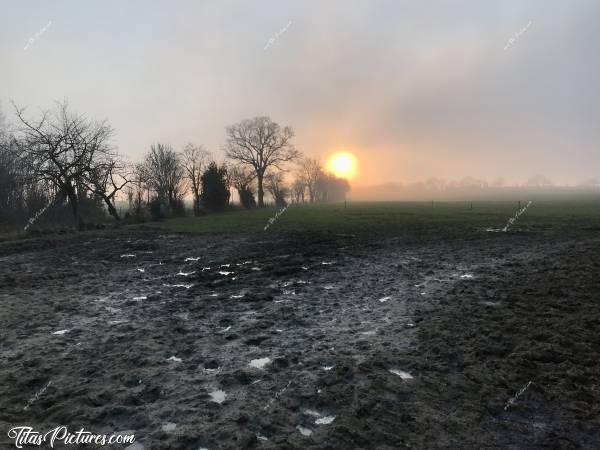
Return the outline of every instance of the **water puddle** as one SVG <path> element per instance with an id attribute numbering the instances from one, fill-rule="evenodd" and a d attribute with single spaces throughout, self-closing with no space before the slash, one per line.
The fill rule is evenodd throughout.
<path id="1" fill-rule="evenodd" d="M 211 398 L 210 402 L 214 402 L 220 404 L 221 404 L 225 401 L 226 397 L 227 396 L 225 391 L 220 390 L 216 390 L 211 392 L 210 391 L 209 395 Z"/>
<path id="2" fill-rule="evenodd" d="M 164 424 L 163 424 L 161 428 L 162 428 L 162 431 L 167 432 L 174 432 L 177 427 L 176 423 L 168 422 Z"/>
<path id="3" fill-rule="evenodd" d="M 258 369 L 262 369 L 268 364 L 271 362 L 270 358 L 266 357 L 262 358 L 256 359 L 251 360 L 249 364 L 250 366 Z"/>
<path id="4" fill-rule="evenodd" d="M 70 332 L 70 329 L 62 329 L 64 330 L 59 330 L 51 333 L 54 335 L 63 335 Z"/>
<path id="5" fill-rule="evenodd" d="M 211 267 L 206 266 L 208 267 L 203 267 L 202 270 L 202 272 L 211 270 Z"/>
<path id="6" fill-rule="evenodd" d="M 167 361 L 170 361 L 178 363 L 182 362 L 182 359 L 174 356 L 170 356 L 172 357 L 167 358 Z"/>
<path id="7" fill-rule="evenodd" d="M 295 428 L 304 436 L 308 436 L 312 435 L 313 431 L 300 425 L 299 425 Z"/>
<path id="8" fill-rule="evenodd" d="M 229 271 L 219 271 L 218 273 L 221 275 L 227 276 L 232 274 L 235 272 Z"/>
<path id="9" fill-rule="evenodd" d="M 185 258 L 184 262 L 195 262 L 199 260 L 201 258 L 199 257 L 188 257 L 186 258 Z"/>
<path id="10" fill-rule="evenodd" d="M 142 300 L 147 300 L 147 296 L 135 296 L 137 297 L 133 297 L 133 300 L 139 301 Z"/>
<path id="11" fill-rule="evenodd" d="M 470 279 L 474 278 L 474 275 L 469 273 L 465 274 L 464 274 L 459 277 L 462 279 Z"/>
<path id="12" fill-rule="evenodd" d="M 335 366 L 331 365 L 333 366 L 323 366 L 322 369 L 326 371 L 328 371 L 332 370 Z"/>
<path id="13" fill-rule="evenodd" d="M 134 258 L 137 256 L 134 254 L 124 254 L 120 255 L 120 258 Z"/>
<path id="14" fill-rule="evenodd" d="M 336 416 L 325 416 L 327 417 L 322 417 L 315 420 L 315 424 L 320 425 L 326 425 L 330 424 L 335 420 Z"/>
<path id="15" fill-rule="evenodd" d="M 380 302 L 386 302 L 392 298 L 389 296 L 385 296 L 387 297 L 380 298 L 379 301 Z"/>
<path id="16" fill-rule="evenodd" d="M 177 288 L 182 288 L 189 289 L 195 285 L 192 284 L 172 284 L 174 285 L 168 284 L 163 284 L 164 287 Z"/>
<path id="17" fill-rule="evenodd" d="M 415 378 L 409 373 L 401 370 L 399 370 L 393 369 L 395 370 L 390 370 L 391 373 L 400 377 L 402 378 L 400 379 L 407 380 Z"/>
<path id="18" fill-rule="evenodd" d="M 188 272 L 183 272 L 181 271 L 176 274 L 178 276 L 182 276 L 187 277 L 196 273 L 196 271 Z"/>
<path id="19" fill-rule="evenodd" d="M 245 294 L 241 293 L 243 294 L 233 294 L 229 297 L 233 299 L 238 299 L 244 297 Z"/>
<path id="20" fill-rule="evenodd" d="M 257 439 L 260 440 L 264 441 L 268 441 L 268 438 L 267 437 L 260 434 L 256 434 Z"/>
<path id="21" fill-rule="evenodd" d="M 136 270 L 140 272 L 141 273 L 145 273 L 145 269 L 143 268 L 137 268 Z"/>

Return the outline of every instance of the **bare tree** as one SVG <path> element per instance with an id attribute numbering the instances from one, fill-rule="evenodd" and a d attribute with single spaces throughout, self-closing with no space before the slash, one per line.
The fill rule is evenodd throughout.
<path id="1" fill-rule="evenodd" d="M 79 197 L 84 195 L 83 188 L 99 160 L 110 153 L 108 142 L 114 132 L 106 122 L 90 121 L 79 115 L 68 113 L 68 105 L 65 101 L 57 104 L 57 109 L 54 114 L 44 113 L 36 120 L 26 119 L 24 108 L 19 108 L 13 103 L 17 117 L 22 125 L 18 137 L 20 153 L 30 170 L 31 182 L 48 182 L 66 195 L 72 208 L 73 214 L 80 228 L 84 225 L 79 208 Z"/>
<path id="2" fill-rule="evenodd" d="M 304 185 L 308 191 L 310 203 L 317 201 L 318 196 L 319 180 L 324 174 L 322 167 L 318 160 L 309 158 L 305 158 L 300 163 L 298 174 L 298 178 Z"/>
<path id="3" fill-rule="evenodd" d="M 83 178 L 82 182 L 88 190 L 101 199 L 106 205 L 109 213 L 117 222 L 121 219 L 116 208 L 115 201 L 116 195 L 126 186 L 133 181 L 133 177 L 129 172 L 124 162 L 116 155 L 105 155 L 103 161 L 90 168 L 88 177 Z"/>
<path id="4" fill-rule="evenodd" d="M 273 167 L 282 170 L 285 163 L 296 160 L 300 156 L 300 152 L 293 147 L 291 140 L 294 135 L 292 128 L 288 126 L 282 128 L 268 117 L 255 117 L 226 128 L 227 141 L 225 148 L 227 157 L 239 163 L 253 168 L 256 174 L 258 189 L 258 207 L 264 207 L 264 198 L 263 179 L 268 168 Z"/>
<path id="5" fill-rule="evenodd" d="M 161 202 L 167 206 L 174 212 L 177 208 L 177 203 L 185 193 L 184 176 L 184 169 L 179 155 L 167 144 L 158 143 L 151 146 L 150 152 L 146 155 L 144 163 L 144 171 L 148 185 L 154 191 Z"/>
<path id="6" fill-rule="evenodd" d="M 211 155 L 201 146 L 196 146 L 192 143 L 188 143 L 183 151 L 182 165 L 184 170 L 185 176 L 189 183 L 192 191 L 194 204 L 193 208 L 195 216 L 200 214 L 200 201 L 202 190 L 202 186 L 201 177 L 204 170 L 207 165 Z"/>
<path id="7" fill-rule="evenodd" d="M 298 203 L 304 203 L 305 199 L 306 185 L 304 181 L 300 179 L 296 179 L 292 185 L 292 194 L 295 202 Z"/>
<path id="8" fill-rule="evenodd" d="M 286 198 L 289 191 L 286 185 L 285 185 L 282 172 L 269 172 L 265 177 L 265 186 L 267 190 L 273 198 L 275 202 L 276 206 L 281 207 L 287 205 Z"/>

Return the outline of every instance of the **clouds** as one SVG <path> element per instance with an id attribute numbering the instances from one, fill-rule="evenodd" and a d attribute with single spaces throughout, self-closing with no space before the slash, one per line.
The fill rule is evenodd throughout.
<path id="1" fill-rule="evenodd" d="M 320 2 L 179 2 L 173 5 L 138 2 L 99 2 L 82 6 L 75 2 L 61 2 L 33 11 L 26 5 L 10 4 L 2 18 L 0 57 L 8 68 L 2 84 L 2 99 L 14 98 L 18 103 L 44 107 L 53 99 L 68 97 L 72 105 L 92 116 L 108 118 L 117 131 L 117 142 L 122 151 L 137 157 L 147 150 L 150 143 L 160 139 L 181 147 L 191 139 L 217 152 L 224 141 L 224 126 L 247 117 L 265 114 L 296 129 L 298 147 L 315 157 L 346 146 L 355 150 L 362 162 L 360 182 L 369 183 L 377 177 L 387 181 L 409 181 L 436 175 L 457 178 L 468 175 L 522 179 L 534 173 L 544 173 L 558 180 L 573 181 L 593 175 L 592 165 L 599 163 L 597 120 L 600 115 L 600 94 L 595 83 L 600 63 L 596 48 L 600 32 L 593 20 L 600 11 L 596 1 L 557 2 L 517 1 L 501 2 L 447 1 L 354 1 Z M 22 51 L 23 42 L 50 19 L 53 28 L 26 52 Z M 264 51 L 265 43 L 289 22 L 294 23 Z M 506 42 L 531 21 L 531 26 L 505 51 Z"/>

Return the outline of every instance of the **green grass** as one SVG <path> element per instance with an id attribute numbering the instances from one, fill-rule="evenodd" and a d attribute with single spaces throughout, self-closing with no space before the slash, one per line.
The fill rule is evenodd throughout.
<path id="1" fill-rule="evenodd" d="M 478 227 L 504 227 L 509 217 L 514 215 L 518 206 L 517 202 L 491 202 L 473 202 L 473 210 L 470 202 L 437 202 L 432 206 L 430 202 L 349 202 L 345 209 L 343 204 L 299 205 L 291 205 L 266 232 L 289 231 L 320 231 L 355 232 L 367 228 L 373 229 L 424 224 L 461 224 Z M 246 210 L 234 210 L 197 217 L 190 217 L 171 219 L 156 223 L 148 223 L 143 226 L 162 229 L 172 232 L 214 232 L 233 233 L 262 231 L 267 222 L 278 211 L 273 206 L 262 209 Z M 573 224 L 600 223 L 600 201 L 581 201 L 559 202 L 534 202 L 517 223 L 529 226 L 541 226 L 559 223 L 565 225 Z"/>

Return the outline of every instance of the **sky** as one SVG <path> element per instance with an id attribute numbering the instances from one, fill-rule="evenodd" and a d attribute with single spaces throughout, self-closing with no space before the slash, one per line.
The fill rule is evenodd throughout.
<path id="1" fill-rule="evenodd" d="M 0 0 L 0 102 L 8 121 L 14 121 L 11 100 L 34 116 L 66 97 L 72 110 L 95 119 L 107 119 L 115 130 L 113 144 L 132 161 L 141 159 L 152 143 L 160 141 L 180 149 L 188 142 L 204 145 L 218 159 L 224 159 L 225 126 L 262 114 L 295 130 L 294 144 L 306 155 L 325 161 L 334 151 L 351 151 L 358 160 L 358 173 L 352 184 L 408 183 L 433 177 L 455 179 L 469 176 L 518 183 L 540 173 L 557 183 L 571 184 L 600 175 L 600 93 L 599 82 L 600 2 L 594 0 L 414 1 L 390 0 L 300 1 L 41 1 L 11 2 Z"/>

